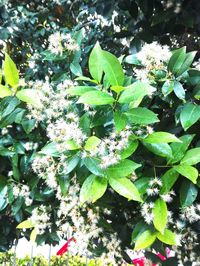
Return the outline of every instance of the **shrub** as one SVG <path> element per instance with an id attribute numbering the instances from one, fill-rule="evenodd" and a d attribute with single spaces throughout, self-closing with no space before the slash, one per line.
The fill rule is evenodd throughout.
<path id="1" fill-rule="evenodd" d="M 62 78 L 52 75 L 52 79 L 20 82 L 17 69 L 9 55 L 5 53 L 1 91 L 0 113 L 1 117 L 0 126 L 2 130 L 0 155 L 3 167 L 1 173 L 1 205 L 2 219 L 16 220 L 11 224 L 0 223 L 2 235 L 2 250 L 9 245 L 14 233 L 12 227 L 20 223 L 19 228 L 28 228 L 26 232 L 17 231 L 17 235 L 29 236 L 39 244 L 43 242 L 54 244 L 61 238 L 72 238 L 69 250 L 74 254 L 102 257 L 104 263 L 114 263 L 120 266 L 127 258 L 125 248 L 134 246 L 134 250 L 145 249 L 151 246 L 156 250 L 163 253 L 166 246 L 173 245 L 180 263 L 185 263 L 187 254 L 189 262 L 198 261 L 198 245 L 197 225 L 199 221 L 198 189 L 199 185 L 198 174 L 200 155 L 198 132 L 199 108 L 199 65 L 192 69 L 191 65 L 195 56 L 194 52 L 187 53 L 185 47 L 171 52 L 168 47 L 162 47 L 156 43 L 145 45 L 138 54 L 118 58 L 104 50 L 97 43 L 90 54 L 88 65 L 90 76 L 79 76 L 73 81 L 62 74 Z M 160 260 L 151 254 L 152 261 Z M 76 46 L 77 52 L 80 48 L 72 41 Z M 173 258 L 171 266 L 175 263 Z M 179 245 L 187 241 L 185 245 Z"/>

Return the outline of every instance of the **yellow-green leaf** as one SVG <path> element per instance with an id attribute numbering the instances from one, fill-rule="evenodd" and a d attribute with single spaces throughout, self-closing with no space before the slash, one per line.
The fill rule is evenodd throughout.
<path id="1" fill-rule="evenodd" d="M 19 226 L 15 227 L 19 229 L 24 229 L 33 228 L 34 226 L 32 222 L 30 221 L 32 220 L 26 220 L 24 221 L 17 225 Z"/>
<path id="2" fill-rule="evenodd" d="M 150 246 L 155 242 L 156 238 L 156 234 L 151 232 L 150 230 L 147 230 L 143 232 L 136 240 L 135 246 L 134 250 L 144 249 Z"/>

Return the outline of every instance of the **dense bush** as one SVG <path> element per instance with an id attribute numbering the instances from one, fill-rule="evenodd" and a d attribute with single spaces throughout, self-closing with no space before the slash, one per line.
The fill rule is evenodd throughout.
<path id="1" fill-rule="evenodd" d="M 3 65 L 3 76 L 1 88 L 1 117 L 2 139 L 1 156 L 3 163 L 1 182 L 1 209 L 8 218 L 16 220 L 16 224 L 24 220 L 17 228 L 31 228 L 31 239 L 39 243 L 46 242 L 54 244 L 62 237 L 66 238 L 73 237 L 70 247 L 71 253 L 92 256 L 101 256 L 105 264 L 111 262 L 121 265 L 126 257 L 124 251 L 135 242 L 135 250 L 144 249 L 153 244 L 154 249 L 163 253 L 166 245 L 175 245 L 179 262 L 184 261 L 187 253 L 189 261 L 198 261 L 198 239 L 196 234 L 198 219 L 198 168 L 193 166 L 200 162 L 200 154 L 198 146 L 198 132 L 196 127 L 199 117 L 198 97 L 199 70 L 190 69 L 195 53 L 186 53 L 186 49 L 182 48 L 171 53 L 168 47 L 162 47 L 156 43 L 145 45 L 138 54 L 118 59 L 110 53 L 101 49 L 98 42 L 90 54 L 89 63 L 90 77 L 80 76 L 74 81 L 67 79 L 50 80 L 20 83 L 17 69 L 7 53 Z M 66 43 L 63 34 L 61 43 L 57 46 L 57 50 L 50 50 L 50 54 L 70 52 L 71 46 L 76 52 L 80 48 L 68 34 Z M 191 243 L 179 246 L 183 241 L 193 241 L 191 254 Z M 9 224 L 2 224 L 9 236 Z M 174 264 L 175 258 L 167 260 L 167 265 Z M 123 70 L 120 61 L 128 69 Z M 29 236 L 29 229 L 24 234 Z M 4 177 L 8 173 L 9 179 Z"/>
<path id="2" fill-rule="evenodd" d="M 186 51 L 185 47 L 174 51 L 155 42 L 141 46 L 143 40 L 150 42 L 157 39 L 162 43 L 167 43 L 174 47 L 180 43 L 189 44 L 187 50 L 198 48 L 198 39 L 199 23 L 197 15 L 199 1 L 170 1 L 73 1 L 43 1 L 43 6 L 36 1 L 5 1 L 1 6 L 2 27 L 1 25 L 2 67 L 0 94 L 0 126 L 1 130 L 0 143 L 0 160 L 1 164 L 0 189 L 0 250 L 5 251 L 23 235 L 39 243 L 57 244 L 61 238 L 76 240 L 71 242 L 70 251 L 74 254 L 102 257 L 105 264 L 111 262 L 121 265 L 125 260 L 131 262 L 126 253 L 126 248 L 147 249 L 147 257 L 153 261 L 161 264 L 161 260 L 149 251 L 165 253 L 165 247 L 172 244 L 177 256 L 167 260 L 161 265 L 199 265 L 199 187 L 198 172 L 200 159 L 199 136 L 199 63 L 192 64 L 196 53 Z M 16 226 L 22 222 L 18 228 L 27 228 L 26 231 L 16 230 Z M 102 47 L 97 44 L 93 47 L 98 39 Z M 18 70 L 9 55 L 17 64 Z M 116 57 L 106 50 L 113 52 Z"/>

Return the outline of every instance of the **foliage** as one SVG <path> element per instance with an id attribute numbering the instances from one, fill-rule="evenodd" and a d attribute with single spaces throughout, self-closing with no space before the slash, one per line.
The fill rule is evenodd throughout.
<path id="1" fill-rule="evenodd" d="M 61 257 L 53 256 L 52 255 L 51 260 L 50 262 L 52 266 L 58 266 L 65 263 L 65 265 L 68 261 L 68 265 L 71 266 L 86 266 L 84 265 L 93 266 L 101 266 L 103 265 L 101 261 L 99 260 L 93 260 L 87 259 L 87 265 L 86 262 L 86 258 L 82 258 L 77 256 L 75 257 L 70 256 L 72 255 L 68 255 L 68 257 L 65 255 Z M 32 259 L 28 256 L 24 257 L 26 258 L 16 258 L 16 264 L 19 266 L 25 266 L 29 264 L 30 263 L 32 263 L 33 266 L 36 265 L 46 266 L 48 265 L 48 261 L 43 256 L 39 256 L 35 257 L 31 260 Z M 12 253 L 0 253 L 0 262 L 2 265 L 9 266 L 11 262 L 15 261 L 14 260 L 14 254 Z M 112 266 L 111 264 L 108 266 Z"/>
<path id="2" fill-rule="evenodd" d="M 71 252 L 102 257 L 105 263 L 115 260 L 120 266 L 123 260 L 130 261 L 125 251 L 127 247 L 137 249 L 150 247 L 164 254 L 165 246 L 182 243 L 174 247 L 180 264 L 186 256 L 188 265 L 199 259 L 199 184 L 198 176 L 200 158 L 199 137 L 199 62 L 192 66 L 197 53 L 189 51 L 198 46 L 197 39 L 199 22 L 197 18 L 199 1 L 171 1 L 171 7 L 167 1 L 72 1 L 43 1 L 43 6 L 36 1 L 5 1 L 1 6 L 2 26 L 1 30 L 2 64 L 0 92 L 0 159 L 1 163 L 0 182 L 0 251 L 7 251 L 15 241 L 24 235 L 40 244 L 46 242 L 54 245 L 62 238 L 69 239 L 72 235 L 77 242 L 72 242 Z M 192 35 L 189 46 L 173 50 L 152 41 L 157 39 L 162 43 L 178 46 L 178 42 L 187 43 L 188 33 Z M 148 253 L 153 262 L 159 259 Z M 173 260 L 166 265 L 175 265 Z M 27 229 L 24 233 L 19 227 Z M 142 45 L 144 41 L 151 43 Z"/>

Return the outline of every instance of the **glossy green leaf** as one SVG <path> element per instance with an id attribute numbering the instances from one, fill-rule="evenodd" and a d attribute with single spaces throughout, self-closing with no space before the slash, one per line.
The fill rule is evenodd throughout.
<path id="1" fill-rule="evenodd" d="M 139 82 L 136 82 L 127 87 L 126 88 L 121 94 L 121 95 L 118 101 L 120 102 L 118 103 L 129 103 L 133 101 L 135 104 L 134 108 L 135 107 L 137 107 L 145 96 L 149 95 L 150 96 L 156 89 L 148 84 L 143 82 L 137 81 Z"/>
<path id="2" fill-rule="evenodd" d="M 143 202 L 142 198 L 141 197 L 139 192 L 136 187 L 131 181 L 130 179 L 124 177 L 122 178 L 111 178 L 110 176 L 109 181 L 110 186 L 117 192 L 117 193 L 126 198 L 129 200 L 140 201 L 138 202 Z"/>
<path id="3" fill-rule="evenodd" d="M 155 201 L 153 211 L 153 223 L 156 229 L 163 234 L 167 224 L 167 220 L 168 214 L 167 206 L 164 200 L 163 200 L 159 198 Z"/>
<path id="4" fill-rule="evenodd" d="M 162 242 L 168 245 L 177 245 L 177 242 L 176 238 L 177 240 L 176 234 L 171 231 L 172 230 L 167 229 L 166 228 L 164 232 L 162 235 L 159 231 L 157 234 L 157 238 Z"/>
<path id="5" fill-rule="evenodd" d="M 179 81 L 175 81 L 174 84 L 174 92 L 179 99 L 184 100 L 185 98 L 185 91 L 182 85 Z"/>
<path id="6" fill-rule="evenodd" d="M 185 60 L 181 66 L 177 73 L 179 75 L 183 74 L 184 72 L 188 70 L 188 69 L 192 63 L 194 59 L 197 52 L 195 51 L 193 51 L 188 53 L 187 52 Z"/>
<path id="7" fill-rule="evenodd" d="M 145 194 L 148 187 L 149 187 L 149 183 L 151 179 L 148 177 L 144 177 L 137 179 L 134 183 L 134 184 L 138 190 L 140 194 L 141 195 Z"/>
<path id="8" fill-rule="evenodd" d="M 89 70 L 91 75 L 94 79 L 100 83 L 102 78 L 103 73 L 102 60 L 102 51 L 100 46 L 98 42 L 97 42 L 92 51 L 89 57 Z"/>
<path id="9" fill-rule="evenodd" d="M 68 140 L 68 142 L 67 140 L 65 144 L 66 150 L 75 150 L 80 149 L 80 146 L 77 144 L 76 143 L 74 140 Z"/>
<path id="10" fill-rule="evenodd" d="M 51 142 L 47 144 L 39 151 L 39 155 L 40 154 L 50 155 L 54 157 L 55 155 L 55 157 L 59 156 L 59 153 L 56 147 L 56 144 L 53 142 Z"/>
<path id="11" fill-rule="evenodd" d="M 104 176 L 105 174 L 103 170 L 101 169 L 100 165 L 101 161 L 99 159 L 87 157 L 83 159 L 83 162 L 86 167 L 87 167 L 90 172 L 97 176 Z"/>
<path id="12" fill-rule="evenodd" d="M 105 73 L 106 78 L 111 86 L 123 86 L 125 78 L 125 76 L 121 65 L 118 59 L 114 55 L 109 52 L 105 51 L 102 51 L 102 66 L 103 70 Z"/>
<path id="13" fill-rule="evenodd" d="M 185 165 L 184 164 L 176 166 L 173 167 L 174 169 L 175 170 L 180 174 L 183 176 L 184 176 L 194 183 L 195 184 L 196 184 L 198 176 L 198 170 L 195 168 L 189 165 Z"/>
<path id="14" fill-rule="evenodd" d="M 119 154 L 121 158 L 121 159 L 125 159 L 132 155 L 135 151 L 137 148 L 139 144 L 137 140 L 129 140 L 127 147 L 120 152 L 119 153 Z"/>
<path id="15" fill-rule="evenodd" d="M 132 109 L 127 112 L 126 111 L 126 116 L 127 116 L 130 123 L 144 125 L 152 124 L 158 122 L 159 122 L 159 120 L 156 114 L 150 110 L 146 108 L 143 107 L 140 107 Z"/>
<path id="16" fill-rule="evenodd" d="M 5 53 L 4 70 L 5 79 L 7 84 L 8 84 L 14 88 L 16 88 L 18 86 L 19 80 L 19 74 L 17 68 L 15 64 L 8 54 L 6 53 Z"/>
<path id="17" fill-rule="evenodd" d="M 164 96 L 166 96 L 170 94 L 173 90 L 174 88 L 174 81 L 170 81 L 169 80 L 165 81 L 165 82 L 162 87 L 162 92 Z"/>
<path id="18" fill-rule="evenodd" d="M 91 86 L 75 86 L 77 87 L 73 87 L 66 90 L 67 94 L 74 96 L 80 96 L 84 94 L 85 93 L 92 91 L 96 91 L 96 88 Z"/>
<path id="19" fill-rule="evenodd" d="M 27 229 L 35 227 L 34 226 L 34 224 L 30 221 L 32 220 L 26 220 L 24 221 L 19 224 L 18 224 L 16 228 L 19 229 Z"/>
<path id="20" fill-rule="evenodd" d="M 187 150 L 190 144 L 194 137 L 194 135 L 185 135 L 179 138 L 182 142 L 183 143 L 171 143 L 170 146 L 172 151 L 173 157 L 167 162 L 173 164 L 179 161 L 184 157 L 185 153 Z"/>
<path id="21" fill-rule="evenodd" d="M 116 111 L 114 114 L 114 120 L 116 131 L 119 132 L 125 128 L 127 124 L 127 118 L 125 114 L 119 111 Z"/>
<path id="22" fill-rule="evenodd" d="M 94 150 L 99 144 L 100 144 L 101 140 L 95 136 L 92 136 L 88 138 L 85 144 L 84 149 L 88 151 Z"/>
<path id="23" fill-rule="evenodd" d="M 192 205 L 195 200 L 197 197 L 198 193 L 198 189 L 192 182 L 185 180 L 182 184 L 180 188 L 180 202 L 182 207 L 186 207 Z"/>
<path id="24" fill-rule="evenodd" d="M 105 170 L 106 175 L 109 177 L 125 177 L 129 175 L 135 171 L 135 170 L 141 166 L 141 164 L 138 164 L 130 160 L 126 159 L 121 161 L 118 164 L 111 166 L 106 169 Z"/>
<path id="25" fill-rule="evenodd" d="M 188 129 L 200 119 L 200 106 L 190 103 L 186 103 L 180 114 L 180 118 L 181 124 L 185 131 Z"/>
<path id="26" fill-rule="evenodd" d="M 82 103 L 92 105 L 102 105 L 111 104 L 115 101 L 113 97 L 110 95 L 108 93 L 96 90 L 97 91 L 92 91 L 85 93 L 79 98 L 78 103 Z"/>
<path id="27" fill-rule="evenodd" d="M 170 191 L 177 180 L 179 175 L 178 171 L 177 173 L 173 168 L 165 172 L 165 173 L 161 178 L 162 183 L 162 187 L 160 193 L 160 194 L 164 194 L 169 192 Z"/>
<path id="28" fill-rule="evenodd" d="M 172 72 L 174 74 L 176 74 L 179 70 L 184 62 L 186 58 L 186 47 L 182 47 L 182 48 L 175 50 L 172 55 L 169 61 L 168 66 L 168 70 Z"/>
<path id="29" fill-rule="evenodd" d="M 137 250 L 144 249 L 150 246 L 155 242 L 156 238 L 156 234 L 151 232 L 150 230 L 147 230 L 144 232 L 136 239 L 135 246 L 134 250 Z"/>
<path id="30" fill-rule="evenodd" d="M 174 135 L 167 132 L 155 132 L 151 134 L 146 137 L 143 141 L 147 143 L 164 143 L 177 142 L 181 142 L 181 140 L 180 140 Z"/>
<path id="31" fill-rule="evenodd" d="M 190 165 L 194 165 L 200 162 L 200 148 L 193 148 L 195 149 L 191 149 L 187 151 L 185 155 L 181 161 L 181 164 Z"/>
<path id="32" fill-rule="evenodd" d="M 155 154 L 161 157 L 167 158 L 171 158 L 172 156 L 172 151 L 169 145 L 170 144 L 164 143 L 155 143 L 153 144 L 142 142 L 145 147 L 150 151 Z"/>
<path id="33" fill-rule="evenodd" d="M 87 177 L 82 186 L 80 192 L 80 201 L 82 205 L 85 201 L 90 202 L 94 203 L 97 200 L 102 197 L 105 192 L 107 188 L 107 179 L 103 177 L 98 177 L 94 175 L 89 175 L 91 176 Z"/>

